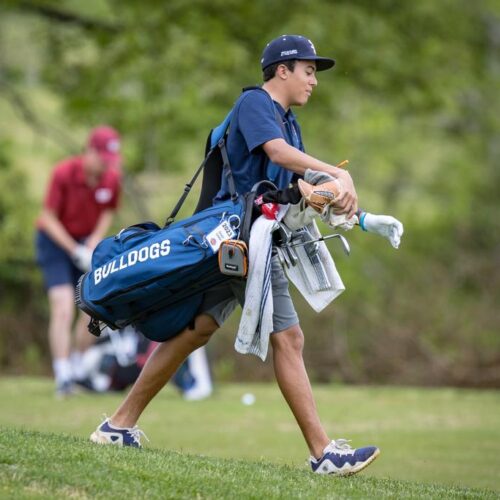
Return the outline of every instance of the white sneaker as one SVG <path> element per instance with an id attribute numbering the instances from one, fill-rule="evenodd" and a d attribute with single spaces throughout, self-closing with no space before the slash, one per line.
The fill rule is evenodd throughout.
<path id="1" fill-rule="evenodd" d="M 68 398 L 75 395 L 78 391 L 76 389 L 74 384 L 72 380 L 64 380 L 66 381 L 56 383 L 56 391 L 55 393 L 56 399 L 60 399 L 60 400 Z"/>
<path id="2" fill-rule="evenodd" d="M 91 434 L 90 439 L 92 442 L 100 444 L 111 444 L 119 446 L 128 446 L 141 448 L 140 438 L 144 437 L 148 442 L 149 440 L 142 430 L 135 426 L 131 428 L 122 428 L 116 427 L 110 423 L 110 419 L 106 418 L 97 428 L 96 431 Z"/>
<path id="3" fill-rule="evenodd" d="M 381 453 L 377 447 L 371 446 L 355 449 L 350 447 L 347 440 L 343 439 L 339 439 L 331 442 L 324 450 L 323 455 L 319 460 L 311 456 L 309 460 L 313 472 L 320 474 L 351 475 L 356 473 L 362 470 L 366 467 Z"/>

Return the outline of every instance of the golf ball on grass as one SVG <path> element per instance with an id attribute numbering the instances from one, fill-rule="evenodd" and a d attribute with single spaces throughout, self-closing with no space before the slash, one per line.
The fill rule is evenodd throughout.
<path id="1" fill-rule="evenodd" d="M 254 404 L 256 400 L 255 395 L 251 393 L 246 393 L 242 396 L 241 401 L 243 405 L 249 406 Z"/>

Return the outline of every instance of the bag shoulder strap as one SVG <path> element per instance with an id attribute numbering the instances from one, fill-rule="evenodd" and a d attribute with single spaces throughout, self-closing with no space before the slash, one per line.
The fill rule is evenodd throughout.
<path id="1" fill-rule="evenodd" d="M 174 221 L 176 216 L 179 211 L 202 170 L 203 170 L 209 159 L 217 147 L 220 151 L 223 163 L 223 172 L 228 181 L 228 186 L 232 200 L 235 201 L 238 197 L 234 179 L 231 169 L 226 147 L 226 140 L 233 115 L 234 109 L 234 105 L 222 122 L 211 131 L 209 139 L 210 147 L 203 161 L 196 171 L 190 182 L 185 185 L 183 193 L 170 214 L 166 219 L 164 227 L 168 227 Z M 275 111 L 276 118 L 285 136 L 285 128 L 278 111 L 271 96 L 260 86 L 249 86 L 242 89 L 242 93 L 253 90 L 258 90 L 265 93 L 268 97 Z"/>
<path id="2" fill-rule="evenodd" d="M 176 216 L 183 204 L 196 180 L 201 172 L 205 166 L 210 157 L 213 153 L 214 149 L 210 149 L 210 150 L 196 171 L 190 182 L 185 185 L 183 193 L 177 202 L 174 208 L 170 214 L 165 221 L 164 228 L 169 227 L 174 221 Z"/>

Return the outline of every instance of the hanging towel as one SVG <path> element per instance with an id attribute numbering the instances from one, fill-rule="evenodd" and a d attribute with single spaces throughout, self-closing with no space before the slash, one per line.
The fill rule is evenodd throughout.
<path id="1" fill-rule="evenodd" d="M 251 353 L 259 357 L 264 361 L 267 357 L 269 336 L 273 329 L 273 301 L 271 279 L 272 233 L 277 226 L 277 222 L 261 216 L 253 224 L 250 235 L 249 248 L 249 268 L 242 314 L 235 342 L 235 350 L 243 354 Z"/>

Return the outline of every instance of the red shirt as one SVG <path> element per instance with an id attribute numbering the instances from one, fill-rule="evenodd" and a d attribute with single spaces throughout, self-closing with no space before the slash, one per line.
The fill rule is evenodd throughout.
<path id="1" fill-rule="evenodd" d="M 55 166 L 44 202 L 44 207 L 53 211 L 64 227 L 73 238 L 82 238 L 91 234 L 102 212 L 109 209 L 116 209 L 119 200 L 121 175 L 116 168 L 110 167 L 106 169 L 95 187 L 88 186 L 85 180 L 83 168 L 83 159 L 80 155 L 64 160 Z"/>

